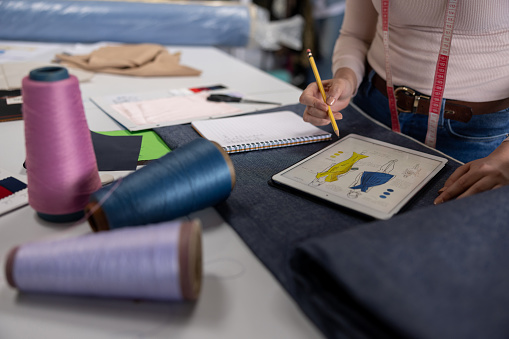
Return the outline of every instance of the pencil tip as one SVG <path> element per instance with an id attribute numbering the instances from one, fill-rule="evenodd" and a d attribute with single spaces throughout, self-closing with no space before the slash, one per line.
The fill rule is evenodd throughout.
<path id="1" fill-rule="evenodd" d="M 339 139 L 339 135 L 340 135 L 338 130 L 336 130 L 335 133 Z"/>

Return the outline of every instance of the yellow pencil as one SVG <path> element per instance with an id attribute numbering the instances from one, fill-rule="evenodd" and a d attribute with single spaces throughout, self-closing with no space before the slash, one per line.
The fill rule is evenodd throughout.
<path id="1" fill-rule="evenodd" d="M 310 49 L 307 49 L 308 57 L 318 86 L 323 98 L 324 102 L 327 103 L 326 100 L 326 96 L 324 88 L 322 84 L 320 76 Z M 339 132 L 337 124 L 330 107 L 328 104 L 328 115 L 332 125 L 334 131 L 337 136 L 339 137 Z"/>

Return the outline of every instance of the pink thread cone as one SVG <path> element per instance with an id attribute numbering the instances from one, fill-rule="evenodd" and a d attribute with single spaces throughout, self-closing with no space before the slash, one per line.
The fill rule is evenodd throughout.
<path id="1" fill-rule="evenodd" d="M 25 77 L 22 83 L 23 107 L 23 115 L 25 123 L 26 161 L 28 185 L 29 204 L 45 219 L 52 221 L 69 221 L 65 217 L 61 220 L 56 220 L 52 217 L 75 215 L 79 218 L 91 194 L 101 187 L 95 155 L 88 126 L 86 120 L 78 81 L 76 77 L 68 75 L 66 69 L 59 67 L 47 67 L 32 71 L 29 77 Z"/>

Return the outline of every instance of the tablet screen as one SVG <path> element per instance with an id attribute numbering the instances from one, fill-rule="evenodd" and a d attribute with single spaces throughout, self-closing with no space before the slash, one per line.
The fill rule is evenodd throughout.
<path id="1" fill-rule="evenodd" d="M 428 182 L 446 165 L 447 159 L 405 148 L 354 134 L 350 134 L 342 139 L 294 165 L 273 176 L 273 181 L 277 184 L 281 184 L 380 219 L 387 219 L 395 214 Z"/>

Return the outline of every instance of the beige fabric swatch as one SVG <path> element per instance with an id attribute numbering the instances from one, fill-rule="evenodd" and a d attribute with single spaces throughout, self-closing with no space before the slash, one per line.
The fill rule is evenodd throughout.
<path id="1" fill-rule="evenodd" d="M 20 89 L 22 84 L 22 79 L 26 76 L 28 76 L 30 71 L 38 68 L 52 66 L 62 67 L 58 65 L 50 63 L 27 61 L 25 62 L 12 62 L 0 64 L 0 90 L 9 90 Z M 76 76 L 80 83 L 88 81 L 94 77 L 94 73 L 80 69 L 75 68 L 73 69 L 68 69 L 69 74 Z"/>
<path id="2" fill-rule="evenodd" d="M 197 76 L 201 74 L 200 70 L 180 64 L 180 53 L 170 54 L 163 46 L 155 44 L 137 44 L 131 45 L 110 46 L 103 47 L 96 50 L 87 55 L 77 55 L 57 54 L 56 57 L 60 63 L 70 67 L 75 67 L 95 72 L 137 76 Z"/>

